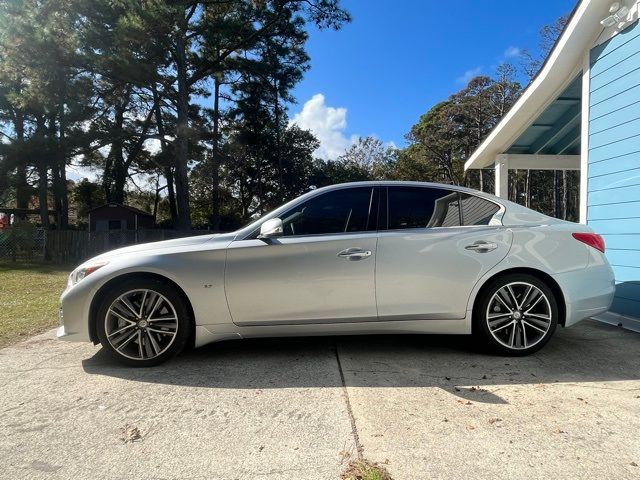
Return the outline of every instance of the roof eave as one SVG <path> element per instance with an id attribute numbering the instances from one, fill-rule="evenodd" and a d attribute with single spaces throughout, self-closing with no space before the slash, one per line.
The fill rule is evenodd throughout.
<path id="1" fill-rule="evenodd" d="M 607 2 L 602 0 L 582 0 L 573 11 L 566 26 L 537 75 L 512 107 L 465 163 L 464 170 L 483 168 L 493 164 L 497 155 L 503 153 L 568 85 L 582 68 L 584 55 L 588 48 L 602 30 L 600 23 L 603 13 L 607 7 Z"/>

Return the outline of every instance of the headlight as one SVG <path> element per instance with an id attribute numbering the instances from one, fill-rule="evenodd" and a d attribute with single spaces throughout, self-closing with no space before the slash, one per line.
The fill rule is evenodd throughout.
<path id="1" fill-rule="evenodd" d="M 70 287 L 73 286 L 90 274 L 94 272 L 105 265 L 109 262 L 103 261 L 105 262 L 98 262 L 81 267 L 76 269 L 70 274 L 68 284 Z"/>

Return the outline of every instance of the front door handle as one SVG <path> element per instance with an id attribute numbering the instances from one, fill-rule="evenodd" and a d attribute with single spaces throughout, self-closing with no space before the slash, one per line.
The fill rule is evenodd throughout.
<path id="1" fill-rule="evenodd" d="M 365 250 L 355 247 L 349 248 L 339 252 L 337 255 L 338 257 L 347 259 L 352 260 L 358 260 L 366 258 L 371 256 L 373 253 L 369 250 Z"/>
<path id="2" fill-rule="evenodd" d="M 475 251 L 479 253 L 486 253 L 494 250 L 498 248 L 498 244 L 484 241 L 478 241 L 474 243 L 465 247 L 466 250 Z"/>

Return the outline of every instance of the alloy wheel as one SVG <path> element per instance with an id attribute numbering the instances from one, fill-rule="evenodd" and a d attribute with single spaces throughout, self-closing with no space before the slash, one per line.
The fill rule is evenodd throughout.
<path id="1" fill-rule="evenodd" d="M 528 349 L 542 341 L 549 331 L 552 325 L 552 310 L 549 300 L 540 288 L 526 282 L 511 282 L 500 287 L 493 295 L 488 304 L 485 316 L 489 331 L 495 340 L 505 347 L 514 350 Z"/>
<path id="2" fill-rule="evenodd" d="M 176 310 L 170 301 L 160 293 L 150 289 L 136 289 L 124 293 L 115 299 L 108 308 L 105 317 L 105 331 L 107 340 L 116 352 L 125 357 L 134 360 L 147 360 L 157 357 L 167 351 L 173 343 L 177 335 L 179 322 Z"/>

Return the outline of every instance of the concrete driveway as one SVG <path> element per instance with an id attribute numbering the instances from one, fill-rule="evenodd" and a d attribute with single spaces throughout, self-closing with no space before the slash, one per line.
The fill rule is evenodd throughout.
<path id="1" fill-rule="evenodd" d="M 465 337 L 400 336 L 285 339 L 231 342 L 209 346 L 184 355 L 169 364 L 151 369 L 128 369 L 110 363 L 97 346 L 57 342 L 52 331 L 0 352 L 0 478 L 70 478 L 335 479 L 358 451 L 371 461 L 384 462 L 395 479 L 468 478 L 640 478 L 640 335 L 593 322 L 584 322 L 574 328 L 560 329 L 549 345 L 535 356 L 520 358 L 493 357 L 475 352 Z"/>

